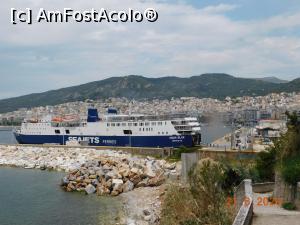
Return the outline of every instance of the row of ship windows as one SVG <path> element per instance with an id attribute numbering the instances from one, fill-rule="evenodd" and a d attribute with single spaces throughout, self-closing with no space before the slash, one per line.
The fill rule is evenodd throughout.
<path id="1" fill-rule="evenodd" d="M 30 134 L 41 134 L 41 132 L 27 132 Z M 55 132 L 54 130 L 55 134 L 60 134 L 61 133 L 60 130 L 55 130 Z M 66 135 L 67 134 L 70 134 L 70 130 L 65 130 Z M 26 129 L 29 130 L 35 130 L 33 129 Z M 44 128 L 43 130 L 45 130 Z"/>
<path id="2" fill-rule="evenodd" d="M 22 130 L 36 130 L 38 129 L 34 127 L 32 128 L 22 128 Z M 48 130 L 48 128 L 40 128 L 37 130 Z"/>
<path id="3" fill-rule="evenodd" d="M 128 127 L 133 126 L 150 126 L 150 122 L 147 122 L 143 123 L 107 123 L 107 127 L 113 126 L 112 127 L 118 126 L 116 127 L 121 126 L 130 126 Z M 151 126 L 162 126 L 163 124 L 163 122 L 151 122 Z M 167 125 L 167 122 L 164 122 L 165 125 Z"/>
<path id="4" fill-rule="evenodd" d="M 153 131 L 153 128 L 139 128 L 139 131 Z M 132 135 L 132 130 L 123 130 L 124 134 L 126 134 L 129 135 L 127 134 Z M 167 134 L 168 134 L 167 130 L 166 132 L 158 132 L 159 136 L 161 133 L 162 135 Z"/>
<path id="5" fill-rule="evenodd" d="M 139 131 L 153 131 L 153 130 L 152 126 L 151 128 L 139 128 Z M 160 133 L 163 134 L 168 134 L 168 132 L 158 132 L 159 135 Z"/>
<path id="6" fill-rule="evenodd" d="M 27 124 L 23 125 L 27 128 L 31 128 L 30 127 L 34 128 L 39 127 L 48 127 L 52 125 L 49 123 L 39 123 L 37 124 Z"/>
<path id="7" fill-rule="evenodd" d="M 39 132 L 28 132 L 27 134 L 37 135 L 37 134 L 41 135 L 43 133 Z M 124 130 L 124 134 L 132 134 L 132 131 L 130 130 Z M 140 131 L 149 131 L 153 131 L 153 127 L 152 129 L 148 128 L 150 129 L 144 129 L 142 130 L 140 127 Z M 167 134 L 169 133 L 167 132 L 158 132 L 159 136 L 161 133 L 162 135 Z M 55 134 L 60 134 L 60 131 L 59 130 L 55 130 Z M 70 132 L 68 131 L 66 131 L 66 134 L 70 134 Z"/>
<path id="8" fill-rule="evenodd" d="M 139 128 L 139 131 L 153 131 L 153 130 L 152 126 L 151 128 L 146 127 L 148 128 L 146 128 L 142 127 L 144 128 Z"/>

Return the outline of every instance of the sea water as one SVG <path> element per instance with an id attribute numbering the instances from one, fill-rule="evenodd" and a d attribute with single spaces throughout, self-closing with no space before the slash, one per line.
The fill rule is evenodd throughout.
<path id="1" fill-rule="evenodd" d="M 44 171 L 33 169 L 12 168 L 6 167 L 0 167 L 0 224 L 3 225 L 88 225 L 98 225 L 116 224 L 122 211 L 120 198 L 102 197 L 95 195 L 86 195 L 82 193 L 69 193 L 62 190 L 59 184 L 64 173 Z"/>

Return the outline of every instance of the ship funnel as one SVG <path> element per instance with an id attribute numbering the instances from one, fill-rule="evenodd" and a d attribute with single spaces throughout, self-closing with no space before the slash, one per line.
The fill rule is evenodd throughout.
<path id="1" fill-rule="evenodd" d="M 87 122 L 96 122 L 100 120 L 99 118 L 97 109 L 88 109 L 88 113 Z"/>
<path id="2" fill-rule="evenodd" d="M 108 108 L 107 113 L 110 114 L 117 114 L 117 109 L 113 108 Z"/>

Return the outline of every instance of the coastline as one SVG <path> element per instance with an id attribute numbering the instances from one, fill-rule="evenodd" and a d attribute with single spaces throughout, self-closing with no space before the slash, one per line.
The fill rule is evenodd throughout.
<path id="1" fill-rule="evenodd" d="M 4 131 L 8 131 L 12 130 L 17 127 L 21 127 L 19 126 L 0 126 L 0 130 Z"/>
<path id="2" fill-rule="evenodd" d="M 156 165 L 158 170 L 162 170 L 166 178 L 172 173 L 180 173 L 175 169 L 176 165 L 171 165 L 164 160 L 159 160 L 149 157 L 134 156 L 130 154 L 112 150 L 98 150 L 90 148 L 79 148 L 49 147 L 45 148 L 41 147 L 1 145 L 0 148 L 0 166 L 8 166 L 19 167 L 27 169 L 31 169 L 54 170 L 69 173 L 72 171 L 80 169 L 86 163 L 95 160 L 114 160 L 120 161 L 125 160 L 135 163 L 140 167 L 139 163 L 145 162 L 145 165 L 150 162 Z M 161 203 L 159 197 L 161 192 L 163 192 L 163 184 L 160 188 L 159 185 L 154 187 L 137 186 L 132 190 L 125 193 L 120 193 L 120 198 L 124 207 L 124 212 L 120 213 L 120 222 L 117 224 L 139 225 L 154 224 L 158 224 Z M 152 173 L 151 169 L 148 173 Z"/>

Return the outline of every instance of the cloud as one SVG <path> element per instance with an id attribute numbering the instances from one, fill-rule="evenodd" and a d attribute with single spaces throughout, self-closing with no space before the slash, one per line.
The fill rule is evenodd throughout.
<path id="1" fill-rule="evenodd" d="M 215 14 L 222 13 L 234 10 L 235 9 L 239 6 L 235 5 L 229 4 L 218 4 L 220 5 L 216 5 L 208 6 L 202 9 L 201 11 L 211 14 Z"/>
<path id="2" fill-rule="evenodd" d="M 288 14 L 289 13 L 283 13 L 282 15 L 278 15 L 268 18 L 264 20 L 261 20 L 249 22 L 249 25 L 253 27 L 253 29 L 254 27 L 256 32 L 265 33 L 267 33 L 275 30 L 276 31 L 282 30 L 285 31 L 289 29 L 294 29 L 298 28 L 299 30 L 300 22 L 300 11 L 297 12 Z"/>
<path id="3" fill-rule="evenodd" d="M 12 79 L 6 79 L 8 75 L 24 84 L 28 92 L 52 89 L 101 79 L 111 76 L 118 76 L 132 74 L 141 74 L 155 77 L 165 75 L 189 76 L 209 72 L 226 72 L 234 75 L 247 77 L 252 76 L 273 75 L 277 76 L 289 75 L 293 78 L 299 75 L 300 67 L 300 36 L 296 31 L 300 24 L 300 11 L 295 10 L 291 12 L 284 11 L 268 18 L 258 19 L 254 18 L 245 20 L 232 19 L 226 12 L 234 13 L 242 8 L 240 5 L 231 5 L 227 4 L 211 5 L 201 8 L 182 2 L 125 0 L 121 1 L 111 0 L 96 1 L 86 0 L 71 1 L 67 3 L 57 0 L 52 1 L 40 0 L 14 0 L 2 3 L 0 10 L 0 25 L 2 30 L 0 38 L 0 75 L 3 81 L 12 82 Z M 102 7 L 117 10 L 127 10 L 129 7 L 136 10 L 143 10 L 149 7 L 155 8 L 160 16 L 156 23 L 102 23 L 80 24 L 76 23 L 52 24 L 35 24 L 31 26 L 19 24 L 14 27 L 10 22 L 10 7 L 19 8 L 31 7 L 34 11 L 41 7 L 50 10 L 61 10 L 65 7 L 84 10 L 92 8 L 98 9 Z M 6 91 L 6 94 L 0 92 L 0 98 L 14 91 Z M 11 90 L 15 89 L 16 96 L 20 88 L 11 86 Z"/>

